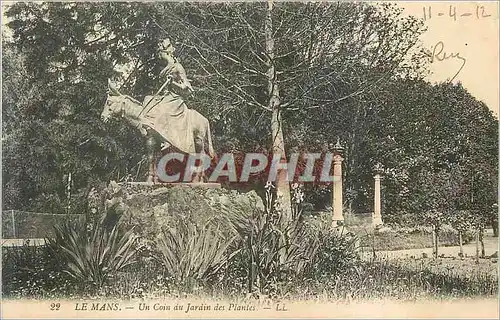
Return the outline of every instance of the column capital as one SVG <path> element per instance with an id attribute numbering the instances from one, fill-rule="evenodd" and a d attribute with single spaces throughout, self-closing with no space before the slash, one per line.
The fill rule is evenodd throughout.
<path id="1" fill-rule="evenodd" d="M 340 141 L 340 139 L 341 138 L 337 137 L 337 142 L 334 144 L 336 145 L 330 144 L 330 146 L 333 150 L 333 152 L 336 156 L 337 154 L 341 155 L 343 154 L 344 148 Z"/>
<path id="2" fill-rule="evenodd" d="M 333 157 L 333 163 L 336 164 L 341 164 L 344 159 L 341 155 L 342 154 L 336 153 L 335 153 Z"/>
<path id="3" fill-rule="evenodd" d="M 377 175 L 380 176 L 384 173 L 384 169 L 383 165 L 379 162 L 373 167 L 373 173 L 374 173 L 376 177 Z"/>

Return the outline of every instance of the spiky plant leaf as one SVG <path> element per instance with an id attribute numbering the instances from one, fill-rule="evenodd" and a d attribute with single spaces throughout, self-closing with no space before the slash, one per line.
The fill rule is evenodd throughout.
<path id="1" fill-rule="evenodd" d="M 137 238 L 130 229 L 122 235 L 117 224 L 110 231 L 106 226 L 101 223 L 97 223 L 91 226 L 91 230 L 87 230 L 87 224 L 79 224 L 75 225 L 67 223 L 55 226 L 54 237 L 47 239 L 46 243 L 51 252 L 64 266 L 64 271 L 80 283 L 83 284 L 88 284 L 92 283 L 100 286 L 110 277 L 127 266 L 135 263 L 136 250 L 134 245 Z"/>

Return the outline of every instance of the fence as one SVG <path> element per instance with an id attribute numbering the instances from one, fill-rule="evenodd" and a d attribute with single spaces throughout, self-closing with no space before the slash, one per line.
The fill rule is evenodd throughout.
<path id="1" fill-rule="evenodd" d="M 2 239 L 38 239 L 53 236 L 53 226 L 59 223 L 67 221 L 75 221 L 84 219 L 84 215 L 80 214 L 58 214 L 42 213 L 13 210 L 2 211 Z"/>

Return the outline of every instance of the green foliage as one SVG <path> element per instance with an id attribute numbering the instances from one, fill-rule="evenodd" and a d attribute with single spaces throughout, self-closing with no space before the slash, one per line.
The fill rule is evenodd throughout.
<path id="1" fill-rule="evenodd" d="M 308 276 L 319 281 L 326 279 L 337 278 L 341 277 L 348 272 L 352 272 L 359 260 L 359 237 L 351 232 L 347 232 L 344 230 L 331 230 L 331 222 L 328 216 L 323 215 L 309 219 L 308 223 L 309 231 L 314 237 L 318 239 L 318 245 L 309 270 Z"/>
<path id="2" fill-rule="evenodd" d="M 239 250 L 229 251 L 228 248 L 232 245 L 236 238 L 235 236 L 229 238 L 224 235 L 220 227 L 212 222 L 205 223 L 204 225 L 198 225 L 192 221 L 188 221 L 179 217 L 172 227 L 168 227 L 160 236 L 156 244 L 159 255 L 157 258 L 166 270 L 168 275 L 173 279 L 174 284 L 184 286 L 191 290 L 196 283 L 204 281 L 209 282 L 214 280 L 227 265 L 233 256 L 237 254 Z"/>
<path id="3" fill-rule="evenodd" d="M 304 136 L 297 129 L 308 132 L 309 126 L 295 127 L 296 122 L 311 113 L 318 117 L 326 111 L 353 99 L 367 90 L 373 93 L 381 80 L 409 68 L 404 59 L 409 48 L 414 46 L 418 36 L 422 31 L 422 23 L 415 19 L 403 17 L 400 10 L 394 5 L 373 6 L 360 3 L 275 3 L 272 15 L 274 28 L 275 58 L 272 62 L 279 75 L 276 80 L 280 89 L 280 108 L 283 112 L 284 130 L 288 131 L 286 136 L 298 138 L 287 142 L 294 146 Z M 217 4 L 190 4 L 167 4 L 155 6 L 156 12 L 154 19 L 170 35 L 178 42 L 183 54 L 183 63 L 193 78 L 194 85 L 200 88 L 192 101 L 193 105 L 207 112 L 209 119 L 215 119 L 213 128 L 219 144 L 231 150 L 246 150 L 258 146 L 269 146 L 271 142 L 268 137 L 270 110 L 266 110 L 269 97 L 266 87 L 268 62 L 265 53 L 264 21 L 267 7 L 261 3 Z M 376 49 L 370 39 L 381 39 L 383 50 Z M 323 133 L 332 133 L 330 124 Z M 335 124 L 335 133 L 343 131 Z M 300 141 L 300 145 L 307 145 L 307 141 Z M 368 72 L 371 68 L 379 72 Z"/>
<path id="4" fill-rule="evenodd" d="M 406 260 L 392 261 L 382 261 L 362 262 L 358 264 L 356 269 L 352 270 L 340 278 L 330 281 L 319 282 L 312 291 L 321 292 L 326 292 L 324 298 L 339 300 L 351 299 L 362 300 L 377 298 L 407 299 L 455 297 L 495 296 L 498 292 L 498 282 L 496 277 L 490 273 L 482 270 L 475 270 L 471 263 L 463 267 L 464 271 L 458 272 L 448 267 L 446 263 L 440 268 L 433 266 L 431 261 L 410 261 Z"/>
<path id="5" fill-rule="evenodd" d="M 403 259 L 395 261 L 386 260 L 378 261 L 359 261 L 354 268 L 346 268 L 339 276 L 318 279 L 296 278 L 277 296 L 294 300 L 306 300 L 319 299 L 332 301 L 345 301 L 388 298 L 393 299 L 462 298 L 493 297 L 498 294 L 498 278 L 495 265 L 488 261 L 482 261 L 480 265 L 476 265 L 473 259 Z M 54 272 L 58 267 L 57 261 L 51 260 L 52 265 L 40 263 L 41 253 L 38 248 L 31 247 L 31 251 L 37 251 L 37 254 L 30 254 L 31 258 L 13 261 L 14 255 L 12 251 L 4 249 L 2 265 L 3 278 L 2 287 L 4 297 L 34 297 L 38 299 L 59 297 L 94 298 L 171 298 L 173 293 L 176 297 L 185 292 L 184 288 L 176 290 L 169 278 L 154 264 L 141 262 L 118 274 L 113 281 L 103 287 L 98 294 L 73 286 L 61 271 Z M 244 296 L 244 288 L 234 291 L 234 282 L 219 282 L 202 288 L 196 293 L 205 297 L 235 298 Z M 32 273 L 37 265 L 37 273 Z M 45 271 L 46 278 L 41 277 Z"/>
<path id="6" fill-rule="evenodd" d="M 28 239 L 22 246 L 16 247 L 2 247 L 2 292 L 4 297 L 50 297 L 66 295 L 74 293 L 73 287 L 69 276 L 63 271 L 61 263 L 53 257 L 46 246 L 35 246 L 30 244 Z"/>
<path id="7" fill-rule="evenodd" d="M 11 131 L 13 137 L 4 141 L 5 166 L 10 168 L 3 182 L 7 194 L 5 208 L 22 210 L 29 203 L 40 211 L 61 211 L 66 204 L 64 178 L 70 171 L 73 176 L 74 197 L 84 199 L 92 184 L 131 175 L 140 180 L 146 166 L 137 174 L 145 150 L 142 138 L 119 121 L 105 128 L 97 118 L 103 106 L 108 78 L 117 82 L 120 90 L 140 99 L 160 87 L 156 76 L 162 67 L 155 58 L 158 39 L 169 36 L 197 92 L 187 105 L 201 111 L 212 123 L 215 145 L 221 152 L 270 147 L 270 112 L 266 108 L 269 96 L 265 89 L 267 62 L 264 54 L 265 40 L 262 35 L 266 8 L 262 3 L 182 3 L 42 3 L 15 3 L 6 10 L 12 35 L 11 44 L 4 57 L 4 112 L 7 130 Z M 343 132 L 352 125 L 338 126 L 337 110 L 350 109 L 353 101 L 369 99 L 383 81 L 398 73 L 410 74 L 417 71 L 405 62 L 408 49 L 414 46 L 423 24 L 416 19 L 403 17 L 396 5 L 385 4 L 378 6 L 361 3 L 276 3 L 273 13 L 276 58 L 272 62 L 279 74 L 277 79 L 281 92 L 284 127 L 290 146 L 312 145 L 304 133 L 312 132 L 314 137 L 321 137 L 314 132 L 323 124 L 321 135 L 328 137 Z M 310 116 L 315 117 L 310 124 L 300 121 Z M 334 121 L 328 125 L 323 121 L 316 121 L 318 117 Z M 379 39 L 380 47 L 372 45 L 373 38 Z M 325 106 L 317 107 L 317 101 L 325 101 Z"/>
<path id="8" fill-rule="evenodd" d="M 117 180 L 129 173 L 135 174 L 145 147 L 141 137 L 121 123 L 113 123 L 105 129 L 98 117 L 104 103 L 107 79 L 114 77 L 113 64 L 127 57 L 126 41 L 110 40 L 108 34 L 101 38 L 103 29 L 95 28 L 97 20 L 105 29 L 109 23 L 116 28 L 123 28 L 123 23 L 114 19 L 112 6 L 44 4 L 13 4 L 5 14 L 11 18 L 12 39 L 4 48 L 3 90 L 4 121 L 9 124 L 3 127 L 6 138 L 3 145 L 4 157 L 4 166 L 9 168 L 4 174 L 3 185 L 7 191 L 3 208 L 43 211 L 54 213 L 63 212 L 67 204 L 65 190 L 67 173 L 72 172 L 72 208 L 77 212 L 81 209 L 90 185 L 113 178 Z M 96 38 L 103 41 L 91 41 Z M 103 13 L 101 19 L 96 18 Z"/>
<path id="9" fill-rule="evenodd" d="M 295 185 L 291 186 L 293 190 L 292 201 L 293 205 L 292 219 L 285 219 L 275 195 L 272 184 L 267 184 L 266 189 L 265 212 L 254 211 L 245 214 L 240 211 L 225 212 L 230 225 L 239 236 L 239 247 L 241 251 L 232 262 L 227 274 L 230 283 L 237 286 L 241 290 L 245 289 L 251 292 L 256 291 L 263 294 L 274 294 L 283 295 L 292 287 L 294 282 L 300 279 L 316 279 L 321 277 L 328 278 L 339 274 L 349 266 L 356 261 L 356 236 L 340 234 L 331 229 L 331 221 L 325 215 L 320 218 L 302 216 L 301 206 L 303 195 L 299 187 Z"/>
<path id="10" fill-rule="evenodd" d="M 388 82 L 379 101 L 370 113 L 374 136 L 368 139 L 374 139 L 366 150 L 365 156 L 380 159 L 385 168 L 383 184 L 383 200 L 385 221 L 413 223 L 421 220 L 413 218 L 427 212 L 432 216 L 443 215 L 443 218 L 462 210 L 488 208 L 496 201 L 496 183 L 498 156 L 497 121 L 487 106 L 470 95 L 461 84 L 454 85 L 446 83 L 434 85 L 414 80 Z M 367 180 L 364 184 L 371 185 L 371 181 Z"/>
<path id="11" fill-rule="evenodd" d="M 292 220 L 285 218 L 279 207 L 279 203 L 273 195 L 272 190 L 272 185 L 268 184 L 266 190 L 266 208 L 264 212 L 255 211 L 249 214 L 243 215 L 238 212 L 227 212 L 228 220 L 232 227 L 239 236 L 242 254 L 238 257 L 246 262 L 248 290 L 252 293 L 255 288 L 261 293 L 276 292 L 280 286 L 305 273 L 308 269 L 316 252 L 318 239 L 311 237 L 300 216 L 300 212 L 295 212 Z"/>
<path id="12" fill-rule="evenodd" d="M 139 180 L 147 167 L 140 164 L 145 150 L 142 138 L 119 121 L 104 128 L 98 118 L 106 95 L 105 91 L 108 78 L 117 82 L 123 92 L 139 98 L 154 91 L 159 85 L 155 76 L 161 67 L 155 57 L 157 41 L 166 36 L 171 38 L 196 90 L 188 105 L 200 111 L 210 119 L 217 151 L 268 149 L 270 128 L 265 85 L 267 63 L 263 53 L 266 41 L 262 35 L 266 7 L 259 3 L 219 4 L 197 3 L 105 3 L 101 4 L 15 3 L 7 9 L 13 39 L 4 42 L 3 74 L 4 160 L 4 208 L 62 212 L 67 204 L 65 193 L 66 175 L 72 171 L 73 183 L 72 208 L 79 211 L 92 184 L 132 175 Z M 426 64 L 423 54 L 407 60 L 410 49 L 417 49 L 417 37 L 423 32 L 422 21 L 404 17 L 395 4 L 374 5 L 365 3 L 276 3 L 273 13 L 277 79 L 281 91 L 283 127 L 288 149 L 317 152 L 340 136 L 345 144 L 345 194 L 349 207 L 358 212 L 371 212 L 373 188 L 372 166 L 377 162 L 384 164 L 383 211 L 387 221 L 416 221 L 410 217 L 421 213 L 422 197 L 418 194 L 424 172 L 448 171 L 457 166 L 464 176 L 463 186 L 471 194 L 459 193 L 460 210 L 470 209 L 480 214 L 496 200 L 498 151 L 497 122 L 487 107 L 469 94 L 462 86 L 447 83 L 432 85 L 421 80 Z M 319 209 L 328 204 L 328 197 L 321 186 L 313 186 L 309 196 Z M 473 197 L 474 205 L 466 204 Z M 371 39 L 378 39 L 376 47 Z"/>
<path id="13" fill-rule="evenodd" d="M 449 220 L 461 229 L 470 215 L 474 226 L 484 226 L 484 218 L 497 198 L 498 123 L 486 106 L 474 98 L 459 84 L 432 85 L 420 80 L 426 64 L 419 55 L 407 59 L 423 30 L 423 22 L 403 15 L 395 4 L 346 3 L 276 3 L 273 11 L 275 59 L 267 61 L 263 31 L 266 9 L 264 3 L 181 3 L 14 3 L 6 11 L 13 38 L 4 45 L 2 82 L 4 178 L 4 208 L 60 212 L 68 205 L 65 184 L 71 171 L 73 179 L 71 203 L 74 211 L 84 207 L 90 186 L 132 174 L 140 180 L 144 148 L 142 137 L 117 120 L 105 127 L 99 120 L 109 78 L 118 83 L 121 91 L 140 99 L 160 87 L 156 76 L 162 67 L 155 58 L 158 40 L 169 36 L 197 92 L 187 103 L 211 119 L 217 151 L 256 150 L 268 149 L 270 126 L 269 93 L 265 88 L 269 63 L 275 67 L 280 93 L 283 128 L 288 149 L 317 152 L 340 136 L 345 143 L 345 195 L 353 211 L 371 212 L 373 182 L 372 167 L 376 161 L 384 164 L 383 209 L 385 221 L 421 222 L 422 212 L 428 224 L 439 225 Z M 229 221 L 224 230 L 213 224 L 174 224 L 160 234 L 161 262 L 178 282 L 215 278 L 216 269 L 228 280 L 233 269 L 238 280 L 246 278 L 250 291 L 284 292 L 300 277 L 337 275 L 344 269 L 354 272 L 331 284 L 334 292 L 358 294 L 365 288 L 399 290 L 425 287 L 430 282 L 435 289 L 448 280 L 462 290 L 466 283 L 451 276 L 421 277 L 417 285 L 410 279 L 419 274 L 377 265 L 363 265 L 361 273 L 348 268 L 355 241 L 316 228 L 310 220 L 304 222 L 297 206 L 292 221 L 284 219 L 269 196 L 267 210 L 221 209 Z M 82 227 L 62 226 L 49 244 L 68 276 L 81 282 L 102 284 L 134 261 L 133 235 L 97 226 L 88 232 Z M 314 204 L 328 203 L 329 189 L 312 186 Z M 13 258 L 20 265 L 35 265 L 37 255 Z M 189 210 L 190 193 L 171 207 Z M 396 289 L 390 281 L 396 276 L 403 278 Z M 479 278 L 472 287 L 492 282 Z M 206 209 L 202 207 L 189 211 L 193 214 Z M 378 283 L 365 274 L 382 278 Z M 20 275 L 10 265 L 10 274 Z"/>
<path id="14" fill-rule="evenodd" d="M 91 225 L 65 223 L 55 227 L 54 238 L 46 238 L 46 243 L 49 249 L 54 256 L 63 266 L 63 270 L 79 285 L 99 288 L 114 276 L 117 272 L 136 262 L 135 261 L 136 250 L 134 246 L 137 238 L 130 230 L 122 233 L 117 224 L 110 229 L 102 223 L 90 224 Z"/>

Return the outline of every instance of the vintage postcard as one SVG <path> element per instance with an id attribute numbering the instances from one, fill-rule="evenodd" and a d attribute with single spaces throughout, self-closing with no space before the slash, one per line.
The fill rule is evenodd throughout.
<path id="1" fill-rule="evenodd" d="M 323 1 L 265 1 L 253 2 L 18 2 L 2 2 L 2 116 L 1 315 L 2 319 L 247 318 L 498 318 L 498 178 L 499 30 L 497 2 Z"/>

